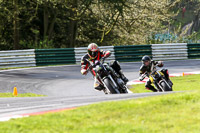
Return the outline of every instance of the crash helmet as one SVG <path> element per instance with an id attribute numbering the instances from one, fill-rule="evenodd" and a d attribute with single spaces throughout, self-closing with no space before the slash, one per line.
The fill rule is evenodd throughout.
<path id="1" fill-rule="evenodd" d="M 149 56 L 145 55 L 144 57 L 143 55 L 141 62 L 142 60 L 142 62 L 145 66 L 149 66 L 151 62 L 151 58 Z"/>
<path id="2" fill-rule="evenodd" d="M 88 53 L 88 54 L 90 57 L 90 58 L 94 59 L 98 56 L 99 48 L 97 44 L 96 43 L 93 43 L 89 44 L 87 49 Z"/>

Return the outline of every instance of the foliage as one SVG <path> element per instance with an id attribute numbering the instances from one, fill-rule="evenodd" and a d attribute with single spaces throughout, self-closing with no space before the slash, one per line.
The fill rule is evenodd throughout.
<path id="1" fill-rule="evenodd" d="M 161 43 L 175 43 L 179 42 L 186 43 L 199 43 L 200 41 L 199 39 L 200 35 L 200 7 L 199 9 L 200 4 L 200 0 L 181 0 L 175 4 L 171 10 L 171 11 L 176 12 L 176 14 L 172 19 L 167 29 L 158 33 L 161 34 L 169 34 L 176 37 L 170 40 L 161 40 L 160 44 Z M 151 41 L 157 41 L 157 39 L 155 38 L 151 38 Z"/>
<path id="2" fill-rule="evenodd" d="M 144 44 L 149 34 L 159 31 L 164 30 L 174 14 L 171 10 L 180 0 L 174 0 L 170 2 L 167 0 L 137 0 L 135 1 L 125 0 L 52 0 L 0 0 L 0 17 L 2 18 L 0 21 L 0 49 L 12 49 L 43 48 L 56 48 L 85 46 L 94 41 L 100 45 L 115 45 L 122 44 L 120 45 Z"/>

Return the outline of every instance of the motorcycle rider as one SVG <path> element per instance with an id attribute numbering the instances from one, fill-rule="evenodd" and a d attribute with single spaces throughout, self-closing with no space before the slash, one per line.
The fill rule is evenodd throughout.
<path id="1" fill-rule="evenodd" d="M 149 75 L 152 71 L 156 69 L 156 66 L 161 67 L 165 66 L 164 65 L 162 61 L 156 61 L 150 60 L 152 59 L 148 56 L 146 55 L 142 57 L 142 66 L 140 67 L 139 76 L 140 76 L 139 80 L 141 81 L 145 78 L 142 78 L 141 75 L 145 73 L 146 71 L 148 76 L 149 76 Z M 152 84 L 149 78 L 147 82 L 146 80 L 145 88 L 146 86 L 146 89 L 151 90 L 154 92 L 155 92 L 159 91 L 153 87 L 155 86 L 150 85 Z M 162 69 L 161 72 L 163 72 L 168 82 L 172 83 L 169 78 L 168 70 L 166 69 Z"/>
<path id="2" fill-rule="evenodd" d="M 93 43 L 91 43 L 90 45 L 89 43 L 87 50 L 87 54 L 84 55 L 81 60 L 81 73 L 82 75 L 86 75 L 88 71 L 87 70 L 89 66 L 89 62 L 87 61 L 92 61 L 93 63 L 97 60 L 100 61 L 100 59 L 104 58 L 104 59 L 109 57 L 111 54 L 111 52 L 110 51 L 106 51 L 100 50 L 97 44 Z M 110 64 L 110 66 L 114 69 L 117 74 L 119 74 L 119 75 L 126 84 L 128 82 L 128 80 L 124 75 L 122 71 L 118 61 L 112 61 Z M 95 80 L 94 83 L 94 88 L 99 91 L 104 90 L 104 89 L 103 85 L 100 84 L 96 77 L 95 71 L 93 70 L 92 69 L 92 74 L 95 78 L 93 79 Z"/>

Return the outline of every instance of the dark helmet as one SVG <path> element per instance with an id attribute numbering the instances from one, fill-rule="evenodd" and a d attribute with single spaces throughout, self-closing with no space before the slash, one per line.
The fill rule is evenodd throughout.
<path id="1" fill-rule="evenodd" d="M 99 49 L 97 44 L 93 43 L 92 43 L 90 44 L 89 44 L 87 49 L 88 51 L 88 55 L 91 57 L 89 58 L 95 59 L 98 55 Z"/>
<path id="2" fill-rule="evenodd" d="M 143 64 L 148 61 L 149 61 L 149 64 L 151 62 L 151 58 L 148 56 L 146 55 L 142 57 L 142 60 Z"/>

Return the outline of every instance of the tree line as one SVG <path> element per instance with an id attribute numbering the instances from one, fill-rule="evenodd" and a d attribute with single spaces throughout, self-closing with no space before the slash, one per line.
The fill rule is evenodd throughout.
<path id="1" fill-rule="evenodd" d="M 91 42 L 95 42 L 100 45 L 122 45 L 145 44 L 148 40 L 149 35 L 156 31 L 165 30 L 177 12 L 173 9 L 181 0 L 0 0 L 0 50 L 37 48 L 62 48 L 73 47 L 86 46 Z"/>

